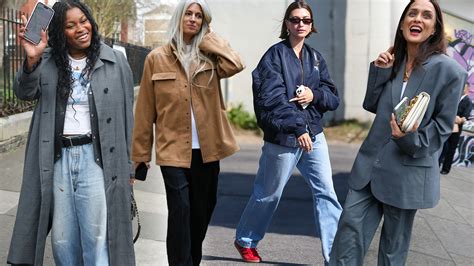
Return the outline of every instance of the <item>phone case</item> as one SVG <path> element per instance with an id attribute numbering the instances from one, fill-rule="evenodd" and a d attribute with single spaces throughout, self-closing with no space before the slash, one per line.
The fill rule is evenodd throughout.
<path id="1" fill-rule="evenodd" d="M 45 30 L 47 29 L 54 14 L 54 10 L 41 2 L 37 2 L 34 9 L 27 22 L 25 28 L 26 29 L 24 37 L 26 40 L 36 45 L 38 45 L 41 40 L 41 30 Z"/>
<path id="2" fill-rule="evenodd" d="M 137 167 L 135 171 L 135 179 L 143 181 L 147 180 L 146 179 L 148 167 L 147 167 L 146 163 L 142 162 L 137 166 Z"/>
<path id="3" fill-rule="evenodd" d="M 300 85 L 296 90 L 296 92 L 297 96 L 298 96 L 305 91 L 305 89 L 304 85 Z M 307 108 L 309 104 L 307 103 L 303 104 L 302 103 L 302 108 L 305 109 Z"/>

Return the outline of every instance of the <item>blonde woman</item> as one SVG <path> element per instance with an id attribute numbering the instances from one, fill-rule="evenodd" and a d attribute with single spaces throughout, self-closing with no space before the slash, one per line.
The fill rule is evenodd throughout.
<path id="1" fill-rule="evenodd" d="M 153 140 L 153 132 L 156 132 L 155 144 L 156 156 L 156 164 L 160 166 L 165 184 L 169 214 L 168 221 L 167 244 L 168 261 L 170 265 L 199 265 L 202 255 L 202 245 L 212 213 L 215 207 L 220 160 L 235 153 L 238 148 L 228 121 L 219 84 L 221 78 L 229 77 L 241 71 L 244 67 L 240 58 L 231 48 L 227 42 L 211 30 L 210 25 L 212 17 L 207 3 L 202 0 L 183 0 L 178 5 L 171 19 L 169 29 L 169 43 L 152 51 L 146 58 L 136 109 L 136 122 L 133 134 L 132 161 L 150 163 Z"/>

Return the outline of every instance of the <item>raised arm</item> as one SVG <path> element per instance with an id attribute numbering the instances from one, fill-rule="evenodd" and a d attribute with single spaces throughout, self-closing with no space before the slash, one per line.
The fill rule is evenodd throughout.
<path id="1" fill-rule="evenodd" d="M 385 86 L 385 83 L 389 81 L 395 57 L 391 52 L 393 48 L 391 46 L 388 50 L 381 53 L 379 55 L 370 65 L 367 86 L 366 94 L 363 103 L 363 108 L 369 112 L 376 113 L 377 109 L 378 102 L 381 94 Z"/>
<path id="2" fill-rule="evenodd" d="M 240 56 L 230 47 L 229 43 L 220 36 L 214 32 L 210 32 L 204 36 L 199 48 L 203 53 L 216 58 L 217 66 L 217 73 L 219 78 L 226 78 L 232 76 L 237 73 L 243 70 L 245 67 Z"/>

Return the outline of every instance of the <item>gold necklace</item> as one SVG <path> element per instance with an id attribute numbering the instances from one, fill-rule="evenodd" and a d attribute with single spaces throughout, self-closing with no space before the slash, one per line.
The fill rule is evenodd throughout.
<path id="1" fill-rule="evenodd" d="M 404 82 L 408 81 L 408 80 L 410 77 L 412 69 L 409 69 L 408 66 L 406 66 L 404 74 L 403 79 Z"/>

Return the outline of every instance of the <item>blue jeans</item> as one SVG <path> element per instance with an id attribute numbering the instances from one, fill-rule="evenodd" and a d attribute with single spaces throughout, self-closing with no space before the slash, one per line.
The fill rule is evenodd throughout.
<path id="1" fill-rule="evenodd" d="M 62 149 L 61 158 L 55 163 L 53 184 L 54 188 L 54 210 L 52 230 L 52 246 L 53 254 L 56 265 L 109 265 L 107 234 L 107 212 L 105 192 L 103 170 L 95 163 L 92 143 L 79 146 L 74 146 Z"/>
<path id="2" fill-rule="evenodd" d="M 316 136 L 312 151 L 306 152 L 299 148 L 291 148 L 265 142 L 262 151 L 259 163 L 259 169 L 257 173 L 252 194 L 239 222 L 236 232 L 236 239 L 241 246 L 254 248 L 264 236 L 280 200 L 284 188 L 296 165 L 303 177 L 310 187 L 313 195 L 314 214 L 316 222 L 316 230 L 321 239 L 322 251 L 325 261 L 329 261 L 329 256 L 342 208 L 338 201 L 333 186 L 332 173 L 327 144 L 323 132 Z"/>

